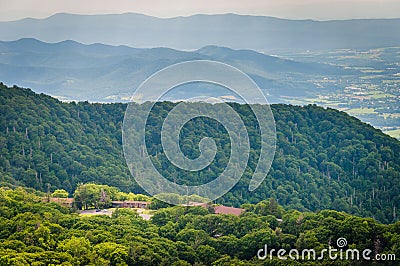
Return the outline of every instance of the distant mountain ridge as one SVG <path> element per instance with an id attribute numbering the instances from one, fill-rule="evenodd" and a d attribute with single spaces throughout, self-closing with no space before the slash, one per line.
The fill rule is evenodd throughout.
<path id="1" fill-rule="evenodd" d="M 28 18 L 16 21 L 0 22 L 0 40 L 10 41 L 28 37 L 37 39 L 47 42 L 58 42 L 66 40 L 73 40 L 87 44 L 100 43 L 115 45 L 125 45 L 135 47 L 169 47 L 182 50 L 194 50 L 209 45 L 225 46 L 235 49 L 250 49 L 260 51 L 265 51 L 279 49 L 297 49 L 310 50 L 344 48 L 357 48 L 359 49 L 400 45 L 400 19 L 362 19 L 323 21 L 305 20 L 293 20 L 270 17 L 230 14 L 208 15 L 195 15 L 186 17 L 158 18 L 136 13 L 132 13 L 105 15 L 79 15 L 60 13 L 44 19 L 38 19 Z"/>
<path id="2" fill-rule="evenodd" d="M 288 80 L 289 75 L 306 77 L 310 76 L 343 75 L 352 71 L 325 64 L 298 62 L 264 54 L 249 50 L 233 50 L 229 48 L 214 46 L 207 46 L 193 52 L 181 51 L 168 48 L 133 48 L 125 46 L 112 46 L 101 44 L 86 45 L 73 41 L 65 41 L 57 43 L 45 43 L 38 40 L 25 38 L 17 41 L 5 42 L 0 42 L 0 80 L 9 85 L 16 85 L 35 88 L 36 91 L 56 96 L 61 99 L 71 100 L 110 101 L 118 101 L 129 99 L 135 89 L 150 75 L 163 68 L 175 63 L 193 60 L 213 60 L 227 63 L 236 67 L 250 75 L 266 93 L 270 95 L 272 101 L 282 95 L 306 95 L 312 93 L 316 89 L 313 83 L 294 79 Z M 203 87 L 201 92 L 206 91 Z"/>

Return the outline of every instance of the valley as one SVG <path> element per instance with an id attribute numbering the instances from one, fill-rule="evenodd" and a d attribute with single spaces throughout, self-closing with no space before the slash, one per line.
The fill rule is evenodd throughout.
<path id="1" fill-rule="evenodd" d="M 400 47 L 383 48 L 366 50 L 357 50 L 347 49 L 332 51 L 294 53 L 280 54 L 285 58 L 310 62 L 314 62 L 325 63 L 345 68 L 360 71 L 358 75 L 347 77 L 344 79 L 334 79 L 326 78 L 318 80 L 314 80 L 314 84 L 322 89 L 327 86 L 335 85 L 341 88 L 330 92 L 322 91 L 316 93 L 315 97 L 305 98 L 297 97 L 288 97 L 287 102 L 294 104 L 307 104 L 314 103 L 323 106 L 330 107 L 345 111 L 352 115 L 357 117 L 363 121 L 369 123 L 382 130 L 393 137 L 399 138 L 400 120 L 400 67 L 399 63 L 400 57 Z"/>
<path id="2" fill-rule="evenodd" d="M 400 126 L 400 84 L 399 47 L 362 50 L 332 50 L 320 52 L 282 53 L 277 56 L 272 56 L 249 50 L 235 50 L 224 47 L 210 46 L 191 52 L 162 48 L 145 49 L 120 46 L 111 46 L 98 44 L 86 45 L 71 41 L 67 41 L 51 44 L 32 39 L 22 39 L 14 42 L 0 42 L 0 79 L 7 85 L 18 85 L 31 88 L 40 93 L 45 93 L 64 101 L 124 102 L 128 102 L 134 90 L 151 74 L 171 64 L 193 60 L 213 60 L 226 63 L 238 68 L 254 79 L 267 96 L 269 103 L 284 103 L 297 105 L 316 104 L 344 111 L 382 130 L 393 137 L 397 137 Z M 171 99 L 186 99 L 200 94 L 204 96 L 218 96 L 224 101 L 238 101 L 231 91 L 220 91 L 204 86 L 186 86 L 179 94 L 171 95 Z"/>
<path id="3" fill-rule="evenodd" d="M 391 0 L 369 1 L 207 1 L 74 1 L 17 1 L 1 3 L 0 34 L 0 266 L 11 266 L 232 266 L 301 266 L 355 266 L 400 265 L 400 36 L 399 3 Z"/>

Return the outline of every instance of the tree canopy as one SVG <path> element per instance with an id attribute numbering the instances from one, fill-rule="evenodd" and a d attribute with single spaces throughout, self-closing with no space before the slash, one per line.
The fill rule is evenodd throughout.
<path id="1" fill-rule="evenodd" d="M 267 177 L 257 190 L 249 192 L 247 188 L 258 158 L 260 141 L 255 118 L 248 105 L 230 104 L 239 113 L 247 128 L 251 142 L 250 160 L 243 176 L 237 185 L 216 203 L 237 207 L 245 203 L 256 203 L 272 197 L 285 209 L 296 209 L 302 211 L 331 209 L 373 218 L 388 224 L 399 219 L 396 213 L 400 206 L 400 142 L 376 129 L 342 112 L 313 105 L 304 106 L 272 105 L 277 127 L 277 148 L 275 158 Z M 9 88 L 0 84 L 0 183 L 9 186 L 27 186 L 43 191 L 65 189 L 71 196 L 80 183 L 93 183 L 117 187 L 125 193 L 145 194 L 130 175 L 123 156 L 121 141 L 121 128 L 126 105 L 121 103 L 106 104 L 82 102 L 65 103 L 48 96 L 17 87 Z M 223 127 L 213 120 L 200 118 L 189 121 L 182 129 L 182 152 L 192 159 L 199 155 L 197 144 L 205 136 L 214 138 L 218 152 L 212 164 L 203 171 L 189 172 L 179 169 L 169 162 L 160 145 L 159 129 L 166 114 L 177 104 L 168 102 L 155 104 L 148 127 L 147 138 L 148 151 L 157 169 L 178 183 L 199 184 L 212 180 L 222 172 L 229 158 L 229 137 Z"/>
<path id="2" fill-rule="evenodd" d="M 318 250 L 331 246 L 337 249 L 336 238 L 347 238 L 347 248 L 368 249 L 381 254 L 400 254 L 400 222 L 388 225 L 382 224 L 371 218 L 363 218 L 331 210 L 316 212 L 301 212 L 294 210 L 285 210 L 272 199 L 246 205 L 247 211 L 240 216 L 211 214 L 206 208 L 178 206 L 158 209 L 150 221 L 143 220 L 133 209 L 118 209 L 112 215 L 82 216 L 57 204 L 43 201 L 42 197 L 44 193 L 20 188 L 12 189 L 4 187 L 0 189 L 0 265 L 195 265 L 288 265 L 300 265 L 305 262 L 309 265 L 370 265 L 368 261 L 360 260 L 345 261 L 339 260 L 333 261 L 328 258 L 318 261 L 281 261 L 274 255 L 272 259 L 262 260 L 257 259 L 257 251 L 267 245 L 271 249 L 283 249 L 287 251 L 296 247 L 299 251 L 311 248 Z M 386 265 L 398 265 L 398 261 L 386 261 Z"/>

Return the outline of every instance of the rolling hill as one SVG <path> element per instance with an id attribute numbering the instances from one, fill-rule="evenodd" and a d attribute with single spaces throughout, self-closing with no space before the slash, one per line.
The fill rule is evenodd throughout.
<path id="1" fill-rule="evenodd" d="M 375 218 L 383 222 L 390 222 L 398 220 L 396 213 L 400 206 L 400 157 L 400 142 L 384 134 L 380 131 L 340 111 L 309 105 L 304 107 L 285 105 L 272 105 L 277 127 L 277 152 L 268 176 L 257 190 L 249 192 L 247 188 L 258 152 L 255 143 L 252 149 L 248 168 L 241 180 L 232 190 L 217 202 L 237 206 L 244 203 L 254 203 L 273 197 L 284 207 L 302 210 L 314 210 L 333 209 Z M 16 87 L 9 88 L 1 84 L 0 89 L 0 174 L 2 184 L 10 185 L 23 185 L 46 191 L 48 183 L 50 189 L 63 188 L 71 193 L 78 183 L 93 182 L 115 186 L 124 191 L 143 192 L 130 175 L 123 156 L 121 141 L 121 126 L 126 105 L 121 103 L 106 104 L 82 102 L 65 103 L 43 94 L 36 94 L 30 90 Z M 163 117 L 176 104 L 168 102 L 160 102 L 156 106 L 154 127 L 148 130 L 152 140 L 148 143 L 151 155 L 156 165 L 163 166 L 161 170 L 175 178 L 179 182 L 193 180 L 200 182 L 214 178 L 224 167 L 226 161 L 223 154 L 218 155 L 216 161 L 206 172 L 192 173 L 178 171 L 167 161 L 160 148 L 156 130 Z M 184 129 L 185 141 L 197 143 L 199 137 L 206 135 L 215 138 L 217 143 L 223 143 L 227 136 L 219 127 L 205 120 L 198 125 L 194 122 Z M 231 103 L 232 107 L 239 113 L 245 122 L 252 140 L 257 144 L 257 132 L 254 118 L 245 105 Z M 189 147 L 188 154 L 196 155 L 196 151 Z"/>
<path id="2" fill-rule="evenodd" d="M 208 46 L 192 52 L 188 52 L 164 48 L 141 49 L 124 46 L 112 46 L 100 44 L 86 45 L 72 41 L 65 41 L 57 43 L 46 43 L 33 39 L 22 39 L 17 41 L 5 42 L 0 42 L 0 80 L 9 85 L 17 85 L 34 88 L 36 92 L 42 92 L 66 100 L 85 100 L 101 102 L 120 101 L 125 101 L 129 99 L 135 89 L 149 76 L 159 70 L 174 63 L 193 60 L 212 60 L 224 62 L 234 66 L 245 72 L 253 78 L 269 97 L 270 102 L 282 102 L 281 96 L 302 97 L 312 96 L 323 91 L 334 91 L 339 88 L 334 84 L 329 84 L 321 90 L 312 80 L 320 80 L 326 77 L 338 77 L 337 79 L 356 73 L 356 71 L 314 62 L 299 62 L 291 60 L 283 59 L 249 50 L 234 50 L 226 47 Z"/>

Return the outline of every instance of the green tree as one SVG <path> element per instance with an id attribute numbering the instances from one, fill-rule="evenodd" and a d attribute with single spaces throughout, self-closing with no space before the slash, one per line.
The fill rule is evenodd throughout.
<path id="1" fill-rule="evenodd" d="M 90 260 L 92 253 L 92 248 L 90 242 L 86 238 L 82 237 L 73 237 L 69 239 L 67 239 L 59 243 L 58 248 L 60 250 L 69 253 L 74 258 L 75 262 L 79 265 L 86 265 Z"/>
<path id="2" fill-rule="evenodd" d="M 66 190 L 62 189 L 58 189 L 54 191 L 51 195 L 51 197 L 58 198 L 68 198 L 69 194 Z"/>

